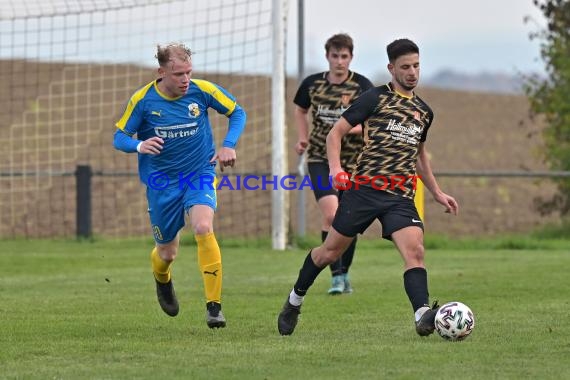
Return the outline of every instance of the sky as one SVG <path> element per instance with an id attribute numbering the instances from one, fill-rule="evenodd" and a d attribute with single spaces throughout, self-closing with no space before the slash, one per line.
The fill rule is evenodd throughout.
<path id="1" fill-rule="evenodd" d="M 476 74 L 483 72 L 499 72 L 508 74 L 520 72 L 544 72 L 544 66 L 540 57 L 539 42 L 529 40 L 529 33 L 543 29 L 547 22 L 539 9 L 529 0 L 416 0 L 396 1 L 374 0 L 304 0 L 305 36 L 305 70 L 327 70 L 324 47 L 325 41 L 334 33 L 345 32 L 352 36 L 355 44 L 354 56 L 351 68 L 365 75 L 373 76 L 386 71 L 387 60 L 385 48 L 392 40 L 405 37 L 414 40 L 420 48 L 422 75 L 430 76 L 447 68 L 461 73 Z M 289 0 L 287 66 L 289 72 L 297 70 L 297 26 L 298 0 Z M 524 23 L 525 17 L 530 17 L 532 21 Z"/>

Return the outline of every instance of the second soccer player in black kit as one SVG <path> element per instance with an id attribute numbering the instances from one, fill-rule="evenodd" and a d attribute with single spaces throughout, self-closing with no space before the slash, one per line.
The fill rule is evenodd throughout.
<path id="1" fill-rule="evenodd" d="M 365 91 L 374 86 L 369 79 L 358 73 L 349 70 L 353 55 L 354 44 L 349 34 L 341 33 L 331 36 L 325 43 L 326 58 L 329 65 L 328 71 L 310 75 L 303 80 L 294 98 L 295 107 L 295 118 L 298 135 L 295 151 L 301 156 L 307 150 L 308 169 L 314 193 L 321 215 L 321 237 L 325 240 L 338 207 L 338 200 L 342 193 L 329 183 L 329 169 L 326 150 L 326 137 L 343 112 Z M 349 270 L 353 260 L 357 239 L 356 236 L 341 257 L 330 265 L 331 275 L 331 286 L 327 293 L 332 295 L 352 292 Z M 346 171 L 350 173 L 355 169 L 358 155 L 363 148 L 362 129 L 360 125 L 353 127 L 343 138 L 341 144 L 341 164 Z M 312 128 L 309 128 L 309 109 L 311 112 Z"/>

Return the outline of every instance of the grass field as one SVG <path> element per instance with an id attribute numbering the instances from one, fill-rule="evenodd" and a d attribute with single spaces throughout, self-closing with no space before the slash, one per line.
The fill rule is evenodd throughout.
<path id="1" fill-rule="evenodd" d="M 431 297 L 443 301 L 460 300 L 472 308 L 477 319 L 473 335 L 463 342 L 447 342 L 435 335 L 423 339 L 415 334 L 411 307 L 403 289 L 401 259 L 390 245 L 368 241 L 359 244 L 352 272 L 355 293 L 331 298 L 326 293 L 330 277 L 328 272 L 323 272 L 308 294 L 296 332 L 290 337 L 280 337 L 276 328 L 276 317 L 295 279 L 306 253 L 304 249 L 277 252 L 262 248 L 264 244 L 240 245 L 222 241 L 224 264 L 224 313 L 228 321 L 227 329 L 211 330 L 206 327 L 201 279 L 197 268 L 195 246 L 183 246 L 172 272 L 182 310 L 177 318 L 166 317 L 158 306 L 148 258 L 152 242 L 144 240 L 82 242 L 70 241 L 0 241 L 0 379 L 330 379 L 399 379 L 442 378 L 485 379 L 570 379 L 570 275 L 570 243 L 540 241 L 517 246 L 515 237 L 512 244 L 479 244 L 430 248 L 427 253 Z"/>

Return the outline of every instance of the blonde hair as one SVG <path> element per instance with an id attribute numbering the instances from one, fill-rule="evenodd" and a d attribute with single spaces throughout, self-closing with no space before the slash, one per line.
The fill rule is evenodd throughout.
<path id="1" fill-rule="evenodd" d="M 181 43 L 171 43 L 165 46 L 157 45 L 157 51 L 155 57 L 158 61 L 159 65 L 162 67 L 166 66 L 168 62 L 169 62 L 175 58 L 179 59 L 183 61 L 190 61 L 192 53 L 188 47 Z"/>

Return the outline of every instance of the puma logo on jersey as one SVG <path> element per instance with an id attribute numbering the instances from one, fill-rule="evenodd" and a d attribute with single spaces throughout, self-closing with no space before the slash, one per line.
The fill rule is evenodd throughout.
<path id="1" fill-rule="evenodd" d="M 218 269 L 212 272 L 207 271 L 203 271 L 204 274 L 210 274 L 216 277 L 217 277 L 217 272 L 220 270 Z"/>
<path id="2" fill-rule="evenodd" d="M 161 117 L 161 110 L 157 111 L 151 111 L 151 114 L 156 116 Z"/>

